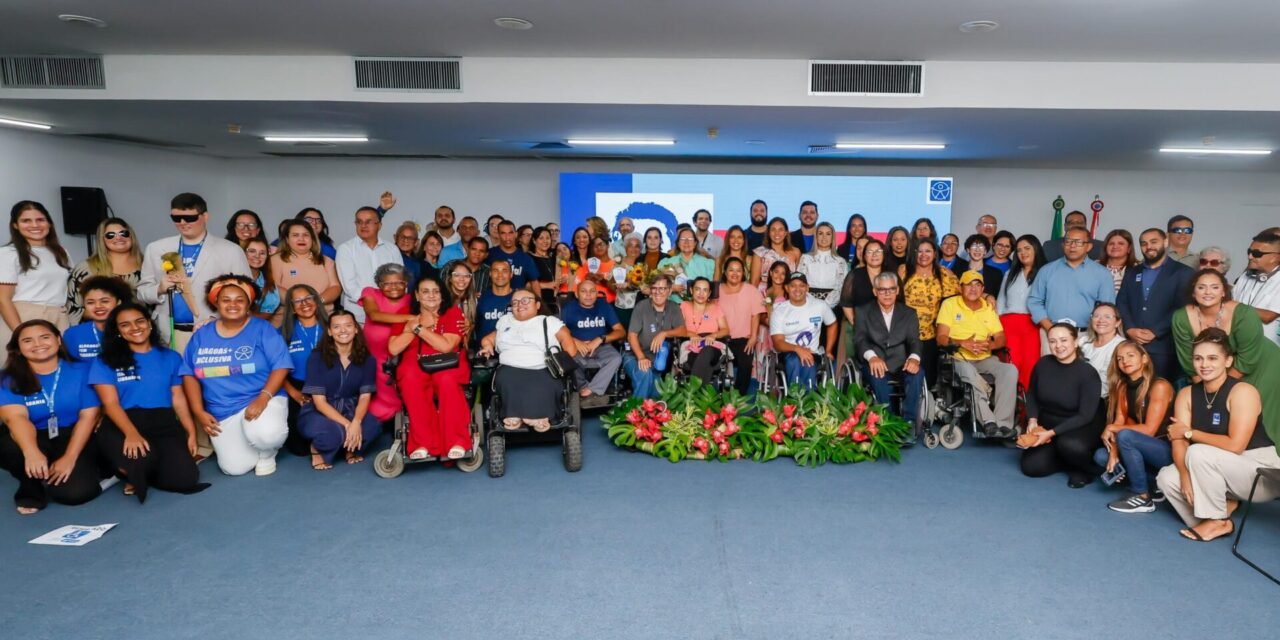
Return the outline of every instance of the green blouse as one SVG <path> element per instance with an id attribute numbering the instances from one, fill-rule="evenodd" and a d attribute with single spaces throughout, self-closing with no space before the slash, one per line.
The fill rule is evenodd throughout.
<path id="1" fill-rule="evenodd" d="M 678 254 L 663 259 L 658 264 L 659 269 L 670 266 L 685 274 L 689 282 L 698 277 L 704 277 L 714 282 L 715 262 L 710 259 L 695 253 L 687 263 L 682 256 Z M 683 300 L 681 296 L 673 292 L 671 299 L 677 303 Z"/>
<path id="2" fill-rule="evenodd" d="M 1280 347 L 1265 337 L 1263 326 L 1255 309 L 1245 304 L 1238 304 L 1233 314 L 1229 335 L 1230 344 L 1235 352 L 1234 367 L 1244 375 L 1243 380 L 1257 388 L 1262 398 L 1263 423 L 1273 442 L 1280 443 L 1280 396 L 1275 392 L 1280 391 Z M 1190 379 L 1196 375 L 1192 359 L 1192 342 L 1194 338 L 1186 309 L 1182 307 L 1175 312 L 1172 319 L 1172 331 L 1179 363 Z"/>

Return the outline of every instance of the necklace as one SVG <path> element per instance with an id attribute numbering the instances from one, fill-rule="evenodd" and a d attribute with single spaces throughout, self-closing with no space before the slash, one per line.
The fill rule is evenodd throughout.
<path id="1" fill-rule="evenodd" d="M 1225 311 L 1225 305 L 1219 302 L 1219 308 L 1213 324 L 1213 328 L 1219 328 Z M 1201 326 L 1201 330 L 1207 329 L 1202 310 L 1197 304 L 1197 314 Z"/>
<path id="2" fill-rule="evenodd" d="M 1213 398 L 1210 398 L 1207 390 L 1203 384 L 1202 386 L 1202 392 L 1204 396 L 1206 405 L 1206 409 L 1212 409 L 1216 400 L 1222 389 L 1221 385 L 1218 390 L 1214 392 Z"/>

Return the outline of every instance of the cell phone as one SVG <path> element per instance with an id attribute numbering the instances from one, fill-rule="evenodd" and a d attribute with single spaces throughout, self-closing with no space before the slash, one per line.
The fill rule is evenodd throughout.
<path id="1" fill-rule="evenodd" d="M 1125 470 L 1123 464 L 1118 461 L 1111 472 L 1104 472 L 1101 477 L 1101 478 L 1105 485 L 1112 486 L 1123 479 L 1125 476 Z"/>

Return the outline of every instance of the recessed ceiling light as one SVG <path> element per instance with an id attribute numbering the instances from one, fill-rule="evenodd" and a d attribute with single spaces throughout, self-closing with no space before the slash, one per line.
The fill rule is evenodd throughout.
<path id="1" fill-rule="evenodd" d="M 947 148 L 945 144 L 924 144 L 902 143 L 837 143 L 833 146 L 837 149 L 848 150 L 864 149 L 875 150 L 939 150 Z"/>
<path id="2" fill-rule="evenodd" d="M 991 20 L 976 20 L 963 23 L 959 26 L 959 30 L 964 33 L 983 33 L 993 31 L 999 27 L 999 23 Z"/>
<path id="3" fill-rule="evenodd" d="M 590 145 L 643 146 L 668 146 L 676 144 L 674 140 L 614 140 L 592 139 L 570 139 L 566 141 L 570 145 Z"/>
<path id="4" fill-rule="evenodd" d="M 45 124 L 4 118 L 0 118 L 0 125 L 4 125 L 41 130 L 50 130 L 53 126 Z"/>
<path id="5" fill-rule="evenodd" d="M 103 20 L 91 17 L 73 14 L 59 14 L 58 19 L 64 22 L 98 28 L 104 28 L 108 24 Z"/>
<path id="6" fill-rule="evenodd" d="M 514 30 L 527 30 L 533 28 L 533 23 L 525 19 L 512 17 L 500 17 L 493 20 L 494 25 L 502 28 Z"/>
<path id="7" fill-rule="evenodd" d="M 346 137 L 338 136 L 264 136 L 264 140 L 268 142 L 279 143 L 361 143 L 368 142 L 368 138 L 363 136 L 350 136 Z"/>
<path id="8" fill-rule="evenodd" d="M 1240 149 L 1218 148 L 1194 147 L 1167 147 L 1158 149 L 1162 153 L 1204 155 L 1250 155 L 1254 156 L 1269 155 L 1273 152 L 1269 149 Z"/>

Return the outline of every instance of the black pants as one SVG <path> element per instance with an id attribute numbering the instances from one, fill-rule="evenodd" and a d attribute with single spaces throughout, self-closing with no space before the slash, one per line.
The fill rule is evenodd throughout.
<path id="1" fill-rule="evenodd" d="M 1021 459 L 1021 471 L 1029 477 L 1045 477 L 1063 471 L 1067 472 L 1071 481 L 1088 481 L 1105 471 L 1093 461 L 1093 454 L 1101 444 L 1100 438 L 1104 428 L 1104 421 L 1105 412 L 1099 407 L 1090 423 L 1078 428 L 1056 436 L 1047 444 L 1023 451 Z M 1053 429 L 1053 422 L 1040 422 L 1045 429 Z"/>
<path id="2" fill-rule="evenodd" d="M 734 359 L 735 374 L 734 379 L 734 385 L 738 392 L 744 395 L 748 393 L 752 377 L 752 367 L 753 359 L 751 355 L 746 352 L 746 347 L 750 338 L 731 338 L 725 341 L 726 345 L 732 354 Z"/>
<path id="3" fill-rule="evenodd" d="M 69 505 L 84 504 L 101 494 L 95 437 L 91 436 L 84 449 L 78 457 L 72 472 L 65 482 L 56 486 L 48 485 L 45 481 L 28 477 L 25 468 L 25 458 L 21 449 L 13 439 L 7 427 L 0 429 L 0 465 L 18 481 L 18 487 L 14 497 L 17 507 L 43 509 L 52 501 Z M 62 429 L 59 437 L 51 440 L 45 430 L 36 430 L 36 443 L 39 449 L 46 457 L 50 466 L 64 454 L 72 436 L 72 429 Z"/>
<path id="4" fill-rule="evenodd" d="M 922 340 L 922 345 L 921 362 L 928 388 L 932 390 L 936 384 L 938 372 L 938 350 L 936 338 L 928 340 Z"/>
<path id="5" fill-rule="evenodd" d="M 690 374 L 697 377 L 702 381 L 709 384 L 714 378 L 722 353 L 719 349 L 707 344 L 696 354 L 691 354 L 690 365 Z"/>
<path id="6" fill-rule="evenodd" d="M 288 399 L 288 410 L 287 419 L 288 433 L 283 447 L 294 456 L 307 456 L 310 452 L 310 443 L 301 433 L 298 428 L 298 415 L 302 406 L 286 395 Z M 291 376 L 287 380 L 295 389 L 302 390 L 304 382 Z"/>
<path id="7" fill-rule="evenodd" d="M 105 420 L 97 433 L 98 444 L 114 470 L 120 472 L 126 482 L 132 485 L 140 502 L 144 501 L 150 487 L 178 493 L 196 493 L 209 485 L 199 483 L 198 468 L 187 447 L 187 435 L 172 409 L 140 409 L 126 409 L 126 414 L 149 445 L 149 452 L 140 458 L 130 459 L 123 453 L 124 435 L 110 420 Z"/>

